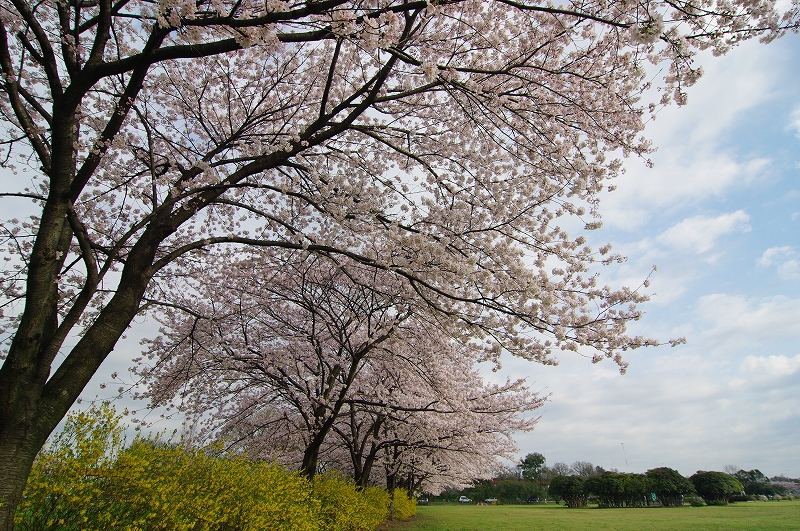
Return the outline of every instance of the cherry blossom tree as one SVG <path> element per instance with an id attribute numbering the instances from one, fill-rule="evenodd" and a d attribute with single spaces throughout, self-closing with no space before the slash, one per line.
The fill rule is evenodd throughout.
<path id="1" fill-rule="evenodd" d="M 483 464 L 508 453 L 512 432 L 531 429 L 535 421 L 518 416 L 541 405 L 541 398 L 525 389 L 524 381 L 508 382 L 503 386 L 487 384 L 473 366 L 481 350 L 458 340 L 436 323 L 436 314 L 425 305 L 414 309 L 412 299 L 383 272 L 357 265 L 346 268 L 310 254 L 299 260 L 290 253 L 281 261 L 257 251 L 257 259 L 240 252 L 237 260 L 226 260 L 228 283 L 195 269 L 188 271 L 194 290 L 176 292 L 159 314 L 164 326 L 138 371 L 148 384 L 147 396 L 156 407 L 170 404 L 203 421 L 205 438 L 217 438 L 230 449 L 263 459 L 280 460 L 313 476 L 322 452 L 329 464 L 339 445 L 349 454 L 335 468 L 351 474 L 358 483 L 368 485 L 375 462 L 390 448 L 406 456 L 416 451 L 441 452 L 457 443 L 459 453 L 476 455 Z M 432 478 L 430 469 L 427 475 L 415 474 L 419 481 Z M 221 267 L 203 262 L 209 273 Z M 338 435 L 338 444 L 327 437 L 332 430 Z M 230 274 L 238 268 L 247 268 L 247 274 Z M 475 467 L 461 467 L 465 474 Z"/>
<path id="2" fill-rule="evenodd" d="M 603 287 L 588 269 L 594 262 L 614 261 L 605 246 L 596 253 L 556 224 L 559 217 L 579 218 L 589 229 L 598 225 L 597 194 L 621 168 L 607 153 L 644 155 L 649 147 L 640 135 L 649 103 L 684 102 L 685 90 L 700 74 L 691 57 L 705 47 L 721 53 L 740 40 L 759 35 L 769 40 L 796 23 L 796 10 L 781 18 L 768 0 L 734 0 L 730 2 L 571 2 L 557 5 L 522 1 L 265 0 L 1 0 L 0 95 L 5 169 L 17 173 L 5 197 L 29 200 L 35 216 L 2 225 L 9 263 L 2 275 L 5 357 L 0 377 L 0 529 L 8 530 L 34 457 L 137 314 L 146 312 L 165 285 L 183 280 L 180 263 L 201 259 L 216 246 L 249 246 L 309 252 L 386 271 L 405 281 L 423 302 L 469 325 L 495 358 L 505 351 L 547 364 L 555 350 L 595 349 L 597 361 L 652 342 L 625 335 L 625 323 L 639 317 L 636 291 Z M 646 62 L 666 64 L 660 102 L 642 101 Z"/>
<path id="3" fill-rule="evenodd" d="M 539 408 L 545 398 L 529 391 L 525 380 L 509 381 L 502 384 L 490 384 L 475 368 L 474 359 L 466 349 L 454 342 L 443 340 L 443 336 L 422 334 L 406 338 L 376 364 L 363 374 L 366 383 L 353 398 L 350 414 L 342 417 L 335 429 L 341 443 L 348 451 L 355 479 L 364 486 L 371 481 L 370 474 L 376 464 L 383 464 L 387 487 L 401 486 L 412 492 L 422 485 L 429 492 L 437 492 L 446 487 L 464 486 L 477 478 L 488 477 L 498 466 L 498 457 L 508 458 L 516 449 L 512 437 L 514 433 L 533 429 L 537 418 L 525 414 Z"/>
<path id="4" fill-rule="evenodd" d="M 350 397 L 362 369 L 384 342 L 391 339 L 412 313 L 392 289 L 392 277 L 379 270 L 358 266 L 345 269 L 310 253 L 296 260 L 290 253 L 282 261 L 241 253 L 226 260 L 228 281 L 204 274 L 200 269 L 221 270 L 221 263 L 205 263 L 191 272 L 194 290 L 177 292 L 157 316 L 164 324 L 159 337 L 152 341 L 147 360 L 137 370 L 149 386 L 145 395 L 154 407 L 170 404 L 201 420 L 207 436 L 235 440 L 226 442 L 264 459 L 292 461 L 285 445 L 275 445 L 275 438 L 297 439 L 301 456 L 299 468 L 310 476 L 315 473 L 320 448 Z"/>

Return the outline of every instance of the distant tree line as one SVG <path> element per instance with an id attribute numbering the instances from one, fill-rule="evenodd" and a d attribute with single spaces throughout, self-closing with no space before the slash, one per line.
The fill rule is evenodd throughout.
<path id="1" fill-rule="evenodd" d="M 616 470 L 606 470 L 587 461 L 577 461 L 571 465 L 560 462 L 547 467 L 545 457 L 539 453 L 529 453 L 515 466 L 499 470 L 493 479 L 476 481 L 470 489 L 445 491 L 439 499 L 452 502 L 462 494 L 477 502 L 493 498 L 502 503 L 530 503 L 548 500 L 559 501 L 570 507 L 584 507 L 592 500 L 602 507 L 635 507 L 650 506 L 679 507 L 690 497 L 702 504 L 725 505 L 732 501 L 750 499 L 754 496 L 781 496 L 800 490 L 800 480 L 777 476 L 773 482 L 757 469 L 746 471 L 741 469 L 732 473 L 713 471 L 699 471 L 687 478 L 675 470 L 667 467 L 653 468 L 644 473 L 622 473 Z"/>
<path id="2" fill-rule="evenodd" d="M 588 502 L 589 498 L 594 497 L 600 507 L 637 507 L 655 505 L 670 507 L 681 506 L 685 497 L 696 493 L 700 496 L 723 500 L 727 503 L 727 497 L 741 492 L 741 487 L 737 481 L 738 490 L 725 491 L 721 494 L 713 493 L 697 486 L 696 480 L 700 481 L 699 473 L 687 479 L 674 469 L 664 467 L 648 470 L 645 474 L 610 472 L 604 472 L 587 477 L 575 475 L 553 477 L 550 483 L 548 495 L 557 500 L 563 500 L 568 507 L 584 507 Z M 711 473 L 721 474 L 736 481 L 733 477 L 723 473 Z"/>

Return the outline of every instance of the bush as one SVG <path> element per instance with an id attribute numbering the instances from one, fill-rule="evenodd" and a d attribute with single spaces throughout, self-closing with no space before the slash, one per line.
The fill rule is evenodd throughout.
<path id="1" fill-rule="evenodd" d="M 70 414 L 63 429 L 52 438 L 36 458 L 29 476 L 25 492 L 15 515 L 15 526 L 22 531 L 74 530 L 103 528 L 113 513 L 113 509 L 102 495 L 108 484 L 115 457 L 123 446 L 122 429 L 119 422 L 120 418 L 107 403 L 87 411 Z"/>
<path id="2" fill-rule="evenodd" d="M 394 513 L 393 517 L 396 519 L 403 520 L 415 515 L 416 513 L 416 498 L 410 497 L 407 491 L 401 488 L 395 488 L 392 499 L 394 507 Z"/>
<path id="3" fill-rule="evenodd" d="M 200 451 L 187 451 L 177 446 L 150 441 L 137 440 L 131 447 L 121 453 L 115 470 L 118 479 L 109 495 L 122 502 L 131 529 L 174 530 L 209 529 L 256 530 L 262 529 L 316 531 L 320 501 L 314 498 L 311 485 L 303 476 L 266 463 L 259 463 L 240 458 L 227 458 L 215 457 Z"/>
<path id="4" fill-rule="evenodd" d="M 587 478 L 584 485 L 586 492 L 597 495 L 599 507 L 625 507 L 642 506 L 647 492 L 646 477 L 641 474 L 617 473 L 607 472 L 601 475 L 597 475 Z"/>
<path id="5" fill-rule="evenodd" d="M 389 505 L 389 494 L 385 489 L 370 488 L 358 490 L 353 482 L 344 480 L 331 473 L 315 477 L 313 490 L 315 498 L 320 502 L 319 512 L 321 528 L 327 531 L 370 531 L 376 528 L 387 516 Z"/>
<path id="6" fill-rule="evenodd" d="M 22 501 L 14 518 L 20 531 L 190 531 L 261 531 L 371 531 L 387 516 L 389 495 L 384 489 L 359 489 L 351 482 L 327 475 L 319 477 L 312 483 L 302 476 L 273 465 L 237 457 L 220 457 L 217 449 L 187 450 L 169 441 L 136 439 L 130 447 L 123 449 L 122 429 L 113 408 L 106 405 L 70 415 L 64 428 L 35 460 Z"/>
<path id="7" fill-rule="evenodd" d="M 568 507 L 586 507 L 588 496 L 585 489 L 585 479 L 579 476 L 555 476 L 551 481 L 549 491 L 550 495 L 554 496 L 557 500 L 562 498 Z"/>
<path id="8" fill-rule="evenodd" d="M 675 470 L 665 467 L 661 467 L 646 471 L 647 481 L 647 487 L 649 491 L 655 493 L 664 507 L 679 507 L 683 505 L 684 497 L 694 493 L 695 489 L 691 481 L 683 476 Z"/>
<path id="9" fill-rule="evenodd" d="M 699 471 L 689 478 L 694 486 L 697 493 L 705 500 L 708 505 L 727 505 L 728 501 L 732 496 L 743 493 L 742 485 L 737 479 L 730 475 L 722 472 L 711 472 Z"/>

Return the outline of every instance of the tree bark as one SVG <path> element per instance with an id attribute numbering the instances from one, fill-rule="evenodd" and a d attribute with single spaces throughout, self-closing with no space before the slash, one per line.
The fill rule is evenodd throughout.
<path id="1" fill-rule="evenodd" d="M 0 531 L 13 531 L 15 510 L 21 500 L 30 469 L 35 457 L 47 438 L 47 434 L 36 437 L 30 425 L 29 415 L 21 415 L 17 418 L 12 418 L 5 419 L 0 432 L 0 474 Z"/>

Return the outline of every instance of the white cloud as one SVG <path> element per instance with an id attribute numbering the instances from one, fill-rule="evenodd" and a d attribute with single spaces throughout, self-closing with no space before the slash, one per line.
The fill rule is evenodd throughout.
<path id="1" fill-rule="evenodd" d="M 788 127 L 790 130 L 794 130 L 796 135 L 800 138 L 800 108 L 796 108 L 791 115 L 791 119 L 790 123 Z"/>
<path id="2" fill-rule="evenodd" d="M 604 222 L 607 226 L 631 230 L 637 228 L 656 214 L 664 211 L 698 204 L 710 198 L 718 197 L 733 188 L 750 186 L 764 174 L 771 161 L 765 158 L 738 161 L 732 156 L 722 151 L 713 152 L 713 148 L 703 149 L 672 147 L 659 154 L 654 169 L 633 168 L 615 183 L 619 186 L 614 192 L 606 194 L 602 199 L 603 205 L 602 209 Z"/>
<path id="3" fill-rule="evenodd" d="M 750 217 L 745 211 L 739 210 L 734 212 L 715 217 L 697 216 L 685 219 L 662 233 L 656 238 L 660 243 L 677 249 L 701 254 L 711 250 L 721 236 L 735 232 L 746 232 L 750 231 L 749 221 Z"/>
<path id="4" fill-rule="evenodd" d="M 780 265 L 778 269 L 778 273 L 780 278 L 785 280 L 794 279 L 800 279 L 800 260 L 792 259 L 793 260 L 788 260 Z"/>
<path id="5" fill-rule="evenodd" d="M 780 278 L 785 280 L 796 279 L 800 279 L 800 253 L 795 248 L 788 246 L 781 246 L 779 247 L 771 247 L 765 251 L 757 262 L 760 267 L 775 267 Z"/>
<path id="6" fill-rule="evenodd" d="M 786 246 L 780 247 L 772 247 L 766 250 L 758 261 L 758 265 L 762 267 L 769 267 L 782 258 L 793 253 L 792 247 Z"/>
<path id="7" fill-rule="evenodd" d="M 759 299 L 748 299 L 742 296 L 723 294 L 712 294 L 698 298 L 697 317 L 711 325 L 706 327 L 706 335 L 717 337 L 716 345 L 723 350 L 731 346 L 757 345 L 763 348 L 768 341 L 777 341 L 800 337 L 800 322 L 797 318 L 800 313 L 800 299 L 795 299 L 784 296 L 778 296 Z"/>
<path id="8" fill-rule="evenodd" d="M 659 150 L 651 155 L 655 167 L 649 170 L 637 159 L 626 160 L 627 173 L 616 180 L 617 190 L 602 196 L 603 223 L 610 227 L 633 230 L 657 216 L 722 197 L 734 190 L 746 188 L 765 178 L 772 162 L 770 157 L 756 154 L 737 146 L 738 139 L 730 134 L 741 124 L 748 110 L 768 104 L 781 90 L 778 67 L 787 57 L 775 46 L 772 54 L 763 54 L 763 45 L 749 41 L 721 59 L 709 60 L 703 53 L 699 59 L 707 73 L 689 91 L 689 104 L 683 108 L 667 107 L 659 113 L 656 120 L 646 125 L 645 133 Z"/>
<path id="9" fill-rule="evenodd" d="M 770 453 L 754 455 L 742 446 L 757 444 L 763 448 L 788 444 L 796 447 L 794 430 L 787 434 L 781 427 L 798 425 L 797 375 L 800 370 L 800 357 L 754 355 L 746 358 L 709 356 L 702 341 L 677 349 L 659 349 L 637 354 L 627 375 L 605 378 L 603 364 L 592 366 L 584 360 L 566 360 L 563 366 L 538 376 L 540 382 L 544 379 L 553 395 L 543 410 L 540 424 L 533 433 L 518 437 L 522 455 L 534 449 L 543 452 L 550 464 L 556 461 L 588 460 L 597 465 L 638 472 L 659 466 L 673 467 L 688 475 L 700 469 L 720 469 L 730 461 L 778 474 L 786 468 L 786 457 Z"/>
<path id="10" fill-rule="evenodd" d="M 793 375 L 800 372 L 800 354 L 793 357 L 782 355 L 758 356 L 747 356 L 741 364 L 741 372 L 751 378 L 765 378 L 769 379 L 782 378 Z"/>

